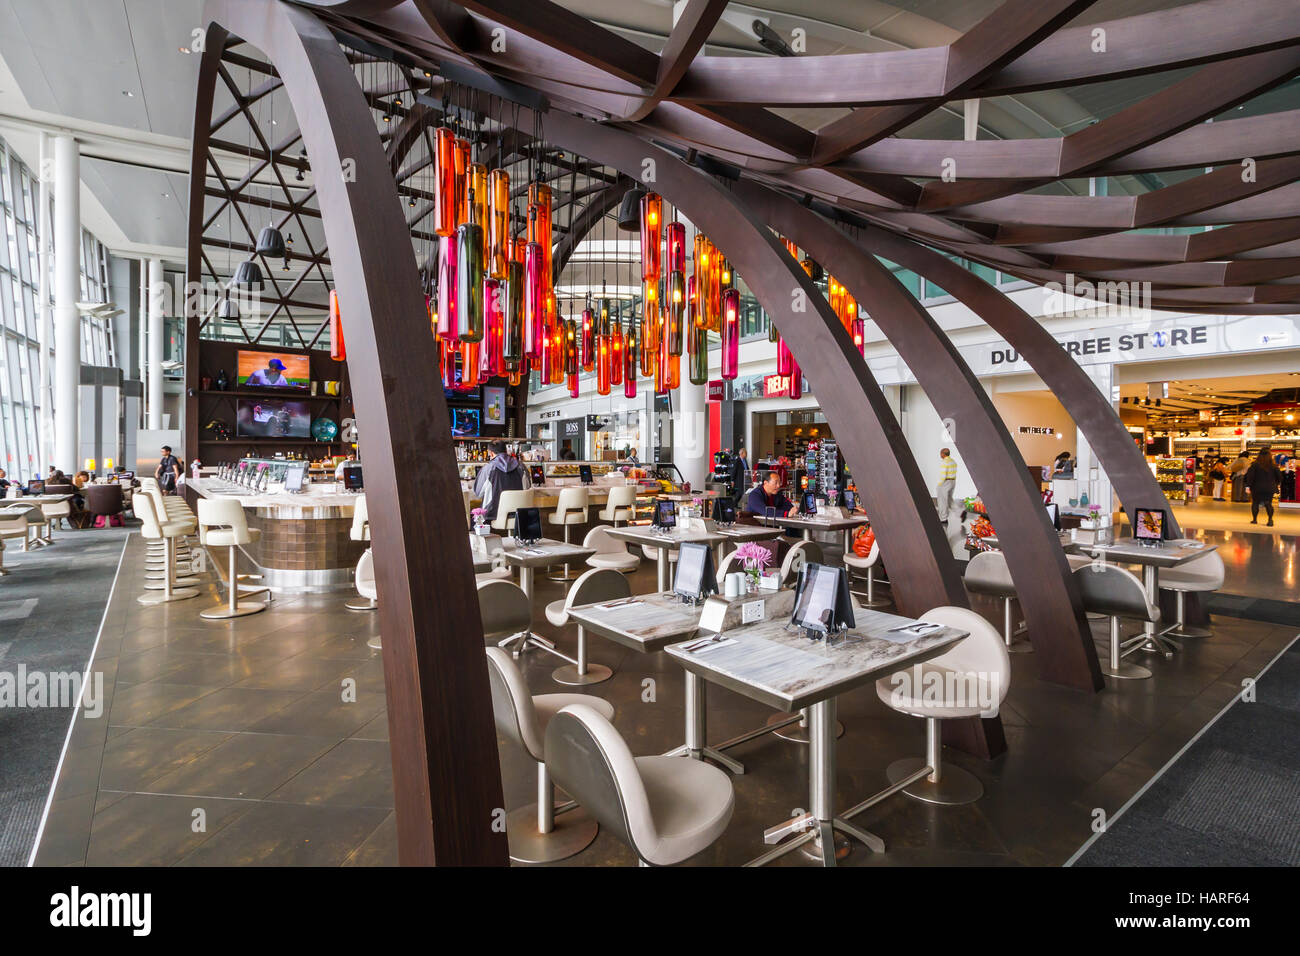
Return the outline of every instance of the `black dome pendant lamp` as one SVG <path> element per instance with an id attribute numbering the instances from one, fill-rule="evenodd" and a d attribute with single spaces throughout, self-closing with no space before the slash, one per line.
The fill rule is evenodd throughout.
<path id="1" fill-rule="evenodd" d="M 251 258 L 240 263 L 237 268 L 232 282 L 237 286 L 248 288 L 254 288 L 260 291 L 264 288 L 264 281 L 260 267 L 256 261 Z"/>
<path id="2" fill-rule="evenodd" d="M 634 186 L 624 194 L 619 208 L 617 221 L 619 230 L 639 233 L 641 224 L 640 217 L 641 198 L 646 194 L 646 190 Z"/>
<path id="3" fill-rule="evenodd" d="M 224 290 L 224 294 L 218 310 L 218 318 L 227 321 L 239 321 L 241 317 L 238 303 L 230 298 L 229 289 Z"/>
<path id="4" fill-rule="evenodd" d="M 282 234 L 278 228 L 268 225 L 261 230 L 258 236 L 255 250 L 257 255 L 274 259 L 281 259 L 285 257 L 286 245 Z"/>

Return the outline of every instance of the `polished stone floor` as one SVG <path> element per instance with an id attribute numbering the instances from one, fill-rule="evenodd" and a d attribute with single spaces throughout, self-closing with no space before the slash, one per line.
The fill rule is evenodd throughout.
<path id="1" fill-rule="evenodd" d="M 132 536 L 92 669 L 105 673 L 107 719 L 76 721 L 36 859 L 42 865 L 386 865 L 397 861 L 381 653 L 365 644 L 378 628 L 376 615 L 344 610 L 351 593 L 278 598 L 267 612 L 231 622 L 204 621 L 197 612 L 218 600 L 214 578 L 199 598 L 159 608 L 136 603 L 142 579 L 143 541 Z M 1035 680 L 1033 654 L 1013 655 L 1013 683 L 1002 714 L 1010 750 L 988 763 L 949 751 L 948 759 L 981 777 L 987 794 L 975 805 L 935 808 L 897 795 L 854 819 L 885 839 L 889 851 L 879 856 L 857 846 L 845 863 L 855 865 L 952 864 L 1060 865 L 1088 838 L 1097 807 L 1112 815 L 1296 636 L 1292 628 L 1220 616 L 1212 640 L 1188 641 L 1185 654 L 1144 660 L 1156 677 L 1086 694 Z M 736 814 L 722 839 L 690 863 L 733 866 L 762 853 L 761 831 L 807 805 L 807 747 L 767 735 L 730 751 L 748 770 L 735 778 Z M 592 637 L 591 657 L 615 669 L 613 679 L 584 689 L 615 704 L 617 725 L 636 754 L 661 752 L 681 742 L 683 672 L 664 655 L 640 655 Z M 845 807 L 882 787 L 889 762 L 923 752 L 923 724 L 885 709 L 869 687 L 840 697 L 839 713 L 848 730 L 838 746 L 837 801 Z M 761 724 L 772 712 L 727 691 L 710 690 L 709 738 L 724 739 Z M 500 754 L 508 809 L 534 799 L 534 768 L 523 755 L 504 743 Z M 635 856 L 607 833 L 567 865 L 631 865 Z M 572 653 L 576 629 L 551 629 L 539 609 L 562 594 L 561 586 L 538 574 L 538 629 Z M 565 690 L 550 679 L 558 659 L 530 650 L 524 665 L 529 684 L 537 694 Z M 1280 553 L 1270 548 L 1252 571 L 1280 578 Z M 653 567 L 646 562 L 633 578 L 634 591 L 653 588 Z M 798 853 L 780 864 L 801 865 Z"/>

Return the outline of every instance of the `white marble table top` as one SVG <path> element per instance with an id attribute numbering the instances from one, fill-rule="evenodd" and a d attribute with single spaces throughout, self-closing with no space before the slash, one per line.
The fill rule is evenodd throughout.
<path id="1" fill-rule="evenodd" d="M 1075 553 L 1092 555 L 1101 554 L 1109 560 L 1166 568 L 1176 566 L 1213 551 L 1217 550 L 1217 546 L 1185 539 L 1165 541 L 1161 546 L 1146 546 L 1139 544 L 1132 538 L 1125 538 L 1109 544 L 1070 542 L 1065 543 L 1066 550 Z"/>
<path id="2" fill-rule="evenodd" d="M 675 528 L 672 533 L 664 535 L 657 534 L 648 527 L 625 527 L 615 528 L 611 527 L 606 529 L 610 536 L 658 549 L 679 550 L 681 543 L 702 543 L 711 546 L 721 541 L 728 540 L 728 536 L 715 532 L 700 531 L 678 532 Z"/>
<path id="3" fill-rule="evenodd" d="M 508 563 L 523 567 L 543 567 L 568 562 L 570 563 L 585 559 L 596 553 L 594 549 L 550 539 L 540 539 L 532 545 L 523 545 L 511 536 L 502 539 L 502 556 Z"/>
<path id="4" fill-rule="evenodd" d="M 916 623 L 914 619 L 860 608 L 855 610 L 856 627 L 828 645 L 826 640 L 810 641 L 800 629 L 789 629 L 781 619 L 724 631 L 725 641 L 689 652 L 690 640 L 665 647 L 666 652 L 694 674 L 767 705 L 790 712 L 830 698 L 911 665 L 936 657 L 967 637 L 969 632 L 945 627 L 928 634 L 899 641 L 884 637 L 890 629 Z"/>
<path id="5" fill-rule="evenodd" d="M 837 531 L 855 527 L 869 523 L 870 519 L 866 515 L 851 516 L 846 518 L 826 516 L 818 514 L 811 516 L 794 515 L 787 517 L 779 517 L 769 518 L 765 515 L 755 515 L 755 520 L 774 526 L 805 528 L 814 530 Z"/>
<path id="6" fill-rule="evenodd" d="M 672 592 L 657 592 L 615 601 L 602 602 L 570 608 L 570 617 L 591 632 L 638 651 L 654 652 L 671 643 L 695 636 L 704 604 L 692 606 Z M 726 620 L 731 624 L 739 624 L 742 605 L 755 601 L 764 600 L 766 614 L 788 618 L 793 606 L 793 589 L 784 589 L 779 591 L 762 591 L 733 598 L 720 598 L 729 604 Z"/>

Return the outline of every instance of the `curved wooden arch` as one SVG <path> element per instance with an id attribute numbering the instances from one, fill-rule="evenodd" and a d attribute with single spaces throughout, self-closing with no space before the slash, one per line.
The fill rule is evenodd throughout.
<path id="1" fill-rule="evenodd" d="M 1039 678 L 1096 692 L 1104 686 L 1094 644 L 1069 566 L 1013 441 L 984 389 L 932 317 L 888 269 L 815 212 L 789 198 L 744 181 L 734 191 L 766 223 L 795 242 L 841 281 L 865 308 L 911 370 L 940 415 L 951 424 L 951 438 L 960 449 L 995 522 L 1030 630 Z"/>
<path id="2" fill-rule="evenodd" d="M 251 0 L 208 0 L 204 14 L 208 40 L 200 75 L 192 166 L 202 172 L 215 69 L 230 34 L 259 47 L 282 76 L 312 161 L 335 282 L 340 299 L 358 421 L 366 442 L 367 482 L 380 608 L 400 863 L 407 864 L 506 864 L 506 834 L 493 828 L 493 813 L 503 806 L 496 738 L 472 564 L 461 511 L 443 506 L 461 495 L 446 407 L 439 399 L 438 356 L 426 322 L 410 321 L 425 311 L 409 238 L 390 167 L 367 104 L 337 40 L 312 13 L 292 5 Z M 191 177 L 190 272 L 196 274 L 203 177 Z M 197 350 L 197 321 L 190 319 L 189 347 Z M 354 4 L 366 8 L 388 6 L 381 2 Z"/>

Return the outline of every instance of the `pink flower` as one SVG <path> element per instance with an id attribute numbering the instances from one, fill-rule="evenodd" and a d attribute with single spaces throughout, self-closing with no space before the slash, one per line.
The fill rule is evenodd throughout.
<path id="1" fill-rule="evenodd" d="M 485 514 L 485 509 L 481 507 L 473 508 L 470 515 L 474 516 L 481 516 Z"/>
<path id="2" fill-rule="evenodd" d="M 754 542 L 747 542 L 740 545 L 736 550 L 736 557 L 743 561 L 747 570 L 760 570 L 772 564 L 772 555 L 771 551 Z"/>

